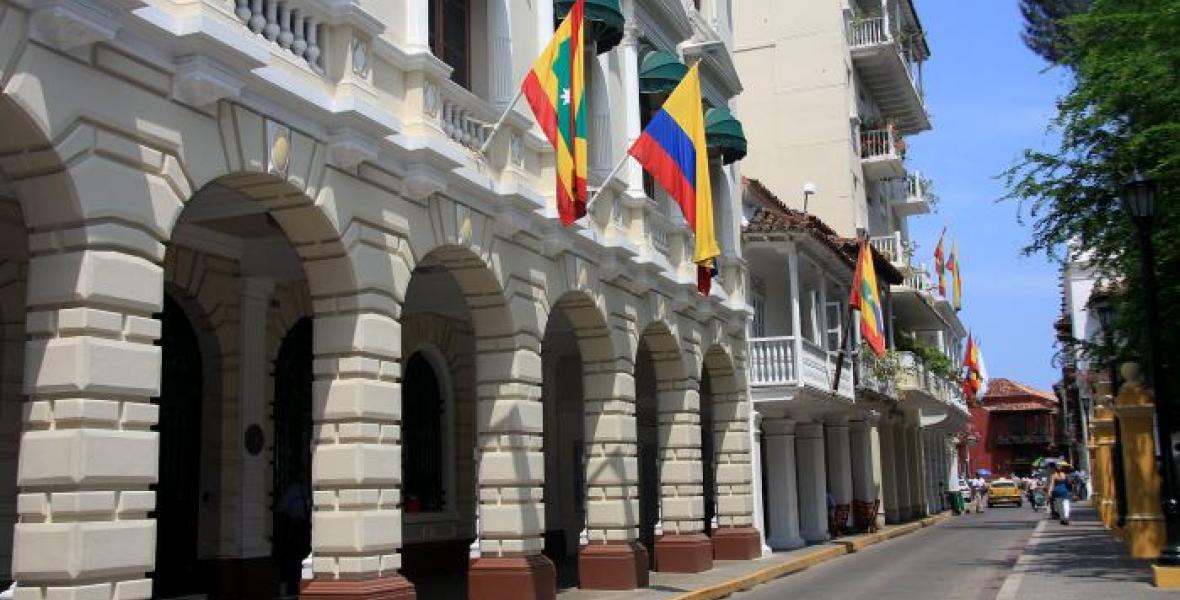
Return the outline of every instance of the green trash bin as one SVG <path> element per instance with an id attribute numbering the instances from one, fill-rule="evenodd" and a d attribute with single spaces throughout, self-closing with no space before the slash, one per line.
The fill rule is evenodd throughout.
<path id="1" fill-rule="evenodd" d="M 959 515 L 965 513 L 965 501 L 961 492 L 957 491 L 947 492 L 952 495 L 952 505 L 954 514 Z"/>

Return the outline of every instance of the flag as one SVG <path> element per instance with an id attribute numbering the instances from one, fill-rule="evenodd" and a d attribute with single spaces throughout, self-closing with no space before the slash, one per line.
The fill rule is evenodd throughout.
<path id="1" fill-rule="evenodd" d="M 686 221 L 695 234 L 693 261 L 700 267 L 712 269 L 714 259 L 720 252 L 714 229 L 713 208 L 698 67 L 694 65 L 688 72 L 628 151 L 681 208 Z"/>
<path id="2" fill-rule="evenodd" d="M 709 266 L 701 265 L 697 265 L 697 288 L 699 293 L 704 296 L 708 296 L 711 292 L 712 280 L 718 275 L 718 270 L 715 264 Z"/>
<path id="3" fill-rule="evenodd" d="M 934 252 L 935 263 L 935 267 L 937 275 L 939 296 L 946 297 L 945 272 L 945 265 L 943 243 L 946 229 L 945 226 L 941 233 Z"/>
<path id="4" fill-rule="evenodd" d="M 957 310 L 961 310 L 962 293 L 960 264 L 957 254 L 957 241 L 952 246 L 951 253 L 947 265 L 953 279 L 952 305 Z"/>
<path id="5" fill-rule="evenodd" d="M 964 372 L 963 379 L 963 392 L 965 397 L 970 400 L 974 400 L 982 387 L 982 383 L 980 373 L 980 356 L 978 346 L 975 342 L 972 335 L 969 334 L 965 351 L 963 363 Z"/>
<path id="6" fill-rule="evenodd" d="M 523 92 L 541 128 L 556 151 L 557 206 L 561 222 L 567 226 L 586 214 L 588 161 L 587 156 L 587 122 L 584 79 L 583 17 L 585 0 L 577 0 L 522 83 Z"/>
<path id="7" fill-rule="evenodd" d="M 873 257 L 867 241 L 862 239 L 849 301 L 851 308 L 858 310 L 860 314 L 860 330 L 863 338 L 878 356 L 883 356 L 885 352 L 882 305 L 879 296 L 877 280 L 873 263 Z"/>

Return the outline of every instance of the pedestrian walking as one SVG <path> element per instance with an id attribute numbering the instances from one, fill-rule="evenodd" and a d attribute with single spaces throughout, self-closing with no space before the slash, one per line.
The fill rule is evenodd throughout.
<path id="1" fill-rule="evenodd" d="M 1070 487 L 1069 473 L 1070 467 L 1065 463 L 1059 463 L 1056 470 L 1049 479 L 1047 483 L 1048 490 L 1054 504 L 1056 516 L 1060 519 L 1060 524 L 1068 526 L 1070 518 L 1070 502 L 1072 493 Z"/>

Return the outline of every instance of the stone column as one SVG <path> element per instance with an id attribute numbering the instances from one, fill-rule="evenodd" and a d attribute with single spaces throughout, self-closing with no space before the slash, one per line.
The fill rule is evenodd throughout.
<path id="1" fill-rule="evenodd" d="M 872 476 L 872 490 L 880 500 L 877 511 L 876 520 L 876 527 L 883 527 L 886 522 L 882 441 L 880 426 L 881 419 L 875 415 L 866 419 L 869 424 L 869 440 Z"/>
<path id="2" fill-rule="evenodd" d="M 767 540 L 768 530 L 767 508 L 764 502 L 764 491 L 766 483 L 764 476 L 767 472 L 762 459 L 762 450 L 765 443 L 762 423 L 763 419 L 759 413 L 751 410 L 751 435 L 752 443 L 750 458 L 752 466 L 751 471 L 753 475 L 752 488 L 752 498 L 754 506 L 753 519 L 756 527 L 762 535 L 761 555 L 766 556 L 772 552 Z M 792 460 L 792 469 L 794 465 Z"/>
<path id="3" fill-rule="evenodd" d="M 826 493 L 827 495 L 824 447 L 824 432 L 822 423 L 801 423 L 796 426 L 796 446 L 799 489 L 798 495 L 801 536 L 809 543 L 828 540 Z"/>
<path id="4" fill-rule="evenodd" d="M 553 563 L 543 555 L 544 503 L 543 407 L 541 401 L 541 357 L 538 348 L 518 348 L 511 332 L 493 336 L 481 330 L 476 343 L 476 367 L 478 375 L 477 408 L 477 442 L 480 453 L 478 472 L 481 556 L 470 563 L 468 578 L 468 600 L 500 600 L 504 598 L 527 600 L 550 600 L 556 596 L 556 572 Z M 475 314 L 474 319 L 489 319 L 489 314 Z"/>
<path id="5" fill-rule="evenodd" d="M 578 560 L 579 586 L 586 589 L 625 590 L 644 587 L 648 584 L 649 558 L 645 547 L 638 542 L 638 470 L 634 375 L 614 369 L 614 360 L 596 364 L 584 360 L 584 407 L 586 449 L 587 525 L 589 543 L 580 549 Z"/>
<path id="6" fill-rule="evenodd" d="M 912 518 L 918 518 L 926 516 L 924 464 L 925 460 L 921 440 L 921 428 L 917 425 L 910 425 L 907 431 L 906 440 L 908 445 L 907 456 L 910 469 L 909 482 L 911 487 L 910 496 L 910 507 Z"/>
<path id="7" fill-rule="evenodd" d="M 713 550 L 711 540 L 704 532 L 703 472 L 701 456 L 701 430 L 699 417 L 700 399 L 694 381 L 685 380 L 658 380 L 657 390 L 660 448 L 661 519 L 663 532 L 655 541 L 655 566 L 658 571 L 689 573 L 701 572 L 712 568 Z M 673 372 L 677 369 L 656 369 L 657 374 Z"/>
<path id="8" fill-rule="evenodd" d="M 912 509 L 913 503 L 911 477 L 912 472 L 910 462 L 913 458 L 910 453 L 907 438 L 908 425 L 903 419 L 894 424 L 893 428 L 894 441 L 896 485 L 895 489 L 898 512 L 898 522 L 908 521 L 914 517 Z"/>
<path id="9" fill-rule="evenodd" d="M 101 218 L 71 223 L 52 222 L 57 215 L 48 209 L 30 215 L 30 249 L 27 328 L 24 380 L 28 403 L 19 456 L 18 495 L 19 521 L 15 527 L 12 573 L 20 585 L 17 598 L 68 597 L 150 599 L 152 583 L 145 574 L 155 568 L 155 521 L 147 516 L 155 507 L 155 493 L 148 488 L 157 481 L 159 434 L 149 429 L 158 422 L 158 406 L 149 402 L 160 390 L 161 348 L 153 345 L 160 335 L 160 324 L 152 315 L 162 309 L 164 245 L 144 228 Z M 90 158 L 77 165 L 107 182 L 88 181 L 100 190 L 120 190 L 120 184 L 143 185 L 143 174 L 107 167 L 102 158 Z M 22 196 L 34 198 L 40 206 L 70 202 L 61 190 L 81 179 L 62 185 L 55 174 L 24 185 Z M 137 198 L 129 194 L 110 205 L 133 206 Z M 160 213 L 167 213 L 165 202 L 160 201 Z M 91 186 L 79 185 L 73 189 L 85 191 Z"/>
<path id="10" fill-rule="evenodd" d="M 847 508 L 851 518 L 851 505 L 854 495 L 852 465 L 852 461 L 850 453 L 850 444 L 849 427 L 847 417 L 830 418 L 825 423 L 825 438 L 827 449 L 827 457 L 830 462 L 827 469 L 828 477 L 828 485 L 838 509 Z M 840 529 L 844 530 L 849 526 L 847 522 L 836 524 Z"/>
<path id="11" fill-rule="evenodd" d="M 243 440 L 247 429 L 254 424 L 268 431 L 268 398 L 267 389 L 270 384 L 270 357 L 266 354 L 269 302 L 275 283 L 268 279 L 256 277 L 243 277 L 240 281 L 240 302 L 238 325 L 238 420 L 233 440 Z M 239 452 L 240 460 L 238 470 L 240 558 L 264 557 L 271 555 L 271 545 L 268 533 L 271 517 L 268 489 L 271 476 L 270 457 L 264 451 L 252 456 L 247 452 Z M 273 494 L 282 495 L 284 490 L 274 490 Z"/>
<path id="12" fill-rule="evenodd" d="M 504 111 L 516 92 L 512 46 L 511 23 L 511 8 L 512 0 L 494 0 L 485 4 L 488 15 L 488 38 L 490 46 L 489 77 L 490 96 L 489 101 L 497 111 Z"/>
<path id="13" fill-rule="evenodd" d="M 898 497 L 898 477 L 896 465 L 898 458 L 895 443 L 894 425 L 890 422 L 882 420 L 879 426 L 879 434 L 882 480 L 882 502 L 887 523 L 898 523 L 902 520 Z"/>
<path id="14" fill-rule="evenodd" d="M 757 558 L 763 553 L 761 535 L 754 526 L 754 515 L 752 455 L 756 450 L 751 448 L 749 425 L 750 401 L 745 388 L 729 393 L 713 393 L 713 419 L 715 442 L 716 490 L 705 490 L 705 493 L 715 493 L 718 528 L 712 532 L 714 557 L 719 560 L 745 560 Z M 739 371 L 731 379 L 745 382 L 745 375 Z"/>
<path id="15" fill-rule="evenodd" d="M 414 587 L 396 572 L 401 567 L 402 515 L 399 508 L 401 489 L 401 326 L 390 314 L 359 298 L 356 290 L 331 290 L 324 280 L 311 279 L 312 294 L 319 294 L 313 316 L 313 345 L 314 349 L 312 479 L 314 509 L 312 523 L 313 579 L 304 581 L 299 600 L 328 600 L 351 599 L 412 600 L 415 596 Z M 350 272 L 349 258 L 327 259 L 304 266 L 311 273 Z M 324 296 L 335 291 L 336 297 Z"/>
<path id="16" fill-rule="evenodd" d="M 852 491 L 854 501 L 866 505 L 865 510 L 869 509 L 874 502 L 880 498 L 877 483 L 874 476 L 874 470 L 871 432 L 872 428 L 871 422 L 867 419 L 852 421 L 850 425 L 850 436 L 852 479 Z M 876 522 L 875 511 L 869 523 L 856 524 L 856 517 L 857 511 L 854 504 L 853 516 L 854 525 L 868 526 Z"/>
<path id="17" fill-rule="evenodd" d="M 767 486 L 768 504 L 766 508 L 769 519 L 769 531 L 767 542 L 774 550 L 786 550 L 801 547 L 805 543 L 800 534 L 798 491 L 796 472 L 796 451 L 795 422 L 783 419 L 776 419 L 763 421 L 767 450 L 767 477 L 763 484 Z"/>
<path id="18" fill-rule="evenodd" d="M 430 52 L 429 41 L 429 19 L 428 0 L 403 0 L 404 20 L 406 50 L 413 52 Z"/>

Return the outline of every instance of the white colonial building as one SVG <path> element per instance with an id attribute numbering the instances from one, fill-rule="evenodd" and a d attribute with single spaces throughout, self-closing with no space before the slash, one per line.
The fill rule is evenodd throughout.
<path id="1" fill-rule="evenodd" d="M 737 104 L 748 124 L 749 156 L 741 168 L 750 179 L 745 190 L 743 244 L 751 278 L 750 385 L 765 457 L 759 506 L 772 548 L 789 548 L 830 536 L 829 514 L 836 531 L 865 527 L 875 506 L 880 518 L 896 523 L 942 510 L 945 490 L 954 489 L 958 476 L 953 443 L 969 415 L 955 378 L 967 332 L 950 302 L 936 291 L 928 271 L 914 261 L 907 219 L 929 213 L 933 201 L 928 180 L 906 166 L 907 137 L 931 128 L 923 90 L 921 65 L 931 54 L 912 0 L 831 0 L 809 3 L 749 0 L 735 14 L 735 59 L 746 87 Z M 889 353 L 880 361 L 861 351 L 857 331 L 849 332 L 848 303 L 858 236 L 871 241 L 884 306 Z M 847 332 L 855 359 L 838 353 Z"/>
<path id="2" fill-rule="evenodd" d="M 567 229 L 555 220 L 553 154 L 522 104 L 482 155 L 478 150 L 571 0 L 0 0 L 0 216 L 3 220 L 0 481 L 0 579 L 15 580 L 18 599 L 274 598 L 552 598 L 558 586 L 625 589 L 646 585 L 648 569 L 698 571 L 718 560 L 757 556 L 745 339 L 749 300 L 740 242 L 740 179 L 732 162 L 745 153 L 739 125 L 727 109 L 741 88 L 732 60 L 730 0 L 590 0 L 587 5 L 597 57 L 588 70 L 592 188 L 606 190 L 587 218 Z M 690 234 L 676 210 L 633 165 L 604 180 L 688 60 L 700 60 L 709 115 L 715 209 L 723 254 L 711 296 L 697 294 Z"/>

